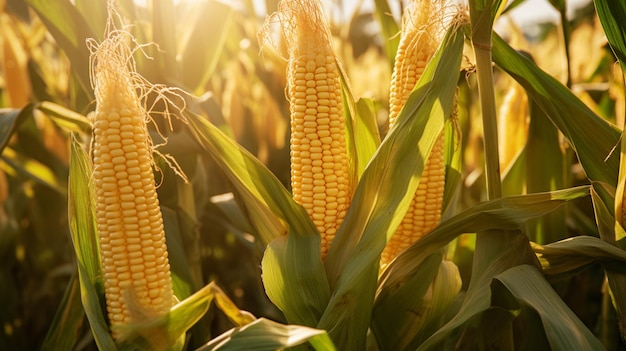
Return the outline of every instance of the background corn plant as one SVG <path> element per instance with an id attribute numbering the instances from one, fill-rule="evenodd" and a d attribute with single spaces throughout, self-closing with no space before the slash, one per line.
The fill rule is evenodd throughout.
<path id="1" fill-rule="evenodd" d="M 81 349 L 146 348 L 152 332 L 171 336 L 173 349 L 275 349 L 309 342 L 316 349 L 445 349 L 624 349 L 624 238 L 620 210 L 624 189 L 623 137 L 624 107 L 623 67 L 626 57 L 626 6 L 616 1 L 598 0 L 558 27 L 546 25 L 541 36 L 526 40 L 515 27 L 492 34 L 493 20 L 507 11 L 505 1 L 469 0 L 469 23 L 451 30 L 398 118 L 398 127 L 387 133 L 388 86 L 398 43 L 399 15 L 406 3 L 374 0 L 373 11 L 337 16 L 344 8 L 339 2 L 327 7 L 338 56 L 344 67 L 344 104 L 354 171 L 359 181 L 351 206 L 324 263 L 319 258 L 319 236 L 312 222 L 289 194 L 289 127 L 284 52 L 260 47 L 256 37 L 266 14 L 277 10 L 277 1 L 254 1 L 180 3 L 117 1 L 118 10 L 139 44 L 152 42 L 135 55 L 138 72 L 152 82 L 180 88 L 193 94 L 186 105 L 187 124 L 175 121 L 172 129 L 156 117 L 169 142 L 160 150 L 175 157 L 191 181 L 187 184 L 160 161 L 159 188 L 176 291 L 183 304 L 126 344 L 113 344 L 101 307 L 102 291 L 88 198 L 90 125 L 87 116 L 94 109 L 89 77 L 88 37 L 101 42 L 107 15 L 106 2 L 10 0 L 1 2 L 0 150 L 0 234 L 2 303 L 0 349 Z M 415 150 L 429 151 L 442 129 L 448 137 L 445 213 L 439 226 L 399 256 L 379 277 L 378 258 L 409 204 L 423 167 Z M 509 122 L 523 135 L 497 140 L 494 129 L 507 136 Z M 458 97 L 458 124 L 448 121 L 455 93 Z M 566 2 L 550 1 L 565 19 Z M 513 153 L 501 161 L 495 148 Z M 183 344 L 174 341 L 189 328 Z M 505 98 L 509 90 L 517 91 L 517 97 Z M 458 295 L 449 287 L 462 284 Z M 207 310 L 214 299 L 218 307 Z"/>

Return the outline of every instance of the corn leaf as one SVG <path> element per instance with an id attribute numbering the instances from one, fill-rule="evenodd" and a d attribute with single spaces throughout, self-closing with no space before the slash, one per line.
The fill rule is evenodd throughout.
<path id="1" fill-rule="evenodd" d="M 300 345 L 308 341 L 314 350 L 319 351 L 332 351 L 336 350 L 332 342 L 325 331 L 297 325 L 284 325 L 264 318 L 260 318 L 255 321 L 245 326 L 232 329 L 215 338 L 195 351 L 203 351 L 216 350 L 225 351 L 235 351 L 239 350 L 246 351 L 271 351 Z"/>
<path id="2" fill-rule="evenodd" d="M 258 237 L 258 235 L 239 205 L 236 202 L 232 193 L 226 193 L 212 197 L 207 206 L 211 208 L 211 212 L 215 212 L 223 219 L 222 224 L 232 233 L 238 236 L 241 243 L 248 245 L 251 250 L 262 246 L 257 244 L 256 244 L 249 239 L 247 235 L 251 234 L 255 237 Z M 262 249 L 266 248 L 263 244 Z"/>
<path id="3" fill-rule="evenodd" d="M 144 350 L 161 349 L 168 344 L 167 350 L 181 350 L 183 345 L 185 333 L 190 328 L 207 312 L 212 301 L 216 301 L 218 306 L 235 325 L 242 326 L 253 322 L 256 318 L 249 313 L 239 310 L 217 285 L 212 282 L 173 307 L 167 314 L 148 323 L 129 325 L 119 328 L 123 335 L 119 343 L 119 350 Z"/>
<path id="4" fill-rule="evenodd" d="M 286 189 L 263 164 L 215 126 L 200 116 L 187 112 L 191 130 L 203 149 L 209 152 L 216 162 L 225 172 L 230 181 L 237 187 L 238 193 L 247 207 L 251 220 L 261 235 L 263 241 L 265 245 L 275 238 L 286 233 L 287 229 L 284 221 L 288 220 L 295 221 L 298 217 L 303 223 L 296 224 L 300 233 L 305 233 L 315 228 L 312 223 L 306 223 L 308 217 L 302 208 L 295 203 Z"/>
<path id="5" fill-rule="evenodd" d="M 319 245 L 308 247 L 298 247 L 295 239 L 290 239 L 291 233 L 287 236 L 283 236 L 275 239 L 267 246 L 261 263 L 263 280 L 266 292 L 272 302 L 282 310 L 287 320 L 292 324 L 315 325 L 323 312 L 324 303 L 328 300 L 329 293 L 325 277 L 308 266 L 292 266 L 299 261 L 314 261 L 315 257 L 306 257 L 314 255 Z M 303 284 L 301 277 L 306 277 L 308 281 Z M 293 289 L 292 286 L 299 286 L 299 289 Z M 321 265 L 321 260 L 317 251 L 318 258 Z"/>
<path id="6" fill-rule="evenodd" d="M 202 146 L 223 170 L 236 188 L 249 212 L 251 221 L 265 241 L 270 241 L 262 261 L 263 280 L 267 294 L 274 304 L 282 310 L 290 323 L 315 326 L 328 301 L 329 289 L 320 254 L 321 241 L 319 233 L 302 207 L 295 203 L 288 192 L 270 171 L 258 160 L 213 125 L 196 115 L 189 113 L 188 117 L 194 134 Z M 301 289 L 285 289 L 284 286 L 299 286 Z"/>
<path id="7" fill-rule="evenodd" d="M 80 339 L 80 335 L 81 329 L 85 320 L 85 314 L 81 302 L 80 286 L 79 282 L 78 275 L 74 273 L 67 287 L 65 293 L 46 336 L 41 347 L 41 351 L 51 351 L 56 350 L 60 351 L 73 349 Z"/>
<path id="8" fill-rule="evenodd" d="M 600 263 L 608 270 L 614 271 L 617 273 L 626 274 L 626 251 L 614 246 L 599 238 L 590 236 L 576 236 L 553 243 L 545 245 L 533 244 L 533 249 L 536 253 L 542 265 L 543 272 L 550 280 L 557 280 L 571 275 L 591 266 L 593 264 Z"/>
<path id="9" fill-rule="evenodd" d="M 346 137 L 350 163 L 350 168 L 352 172 L 353 185 L 357 183 L 366 167 L 380 143 L 380 137 L 372 100 L 368 99 L 362 98 L 355 102 L 353 93 L 345 72 L 338 62 L 342 87 L 343 107 L 346 123 Z"/>
<path id="10" fill-rule="evenodd" d="M 181 222 L 188 220 L 184 213 L 178 213 L 175 211 L 161 206 L 168 251 L 168 255 L 172 276 L 173 287 L 175 295 L 179 298 L 187 298 L 197 287 L 194 286 L 183 242 L 182 236 L 185 231 Z"/>
<path id="11" fill-rule="evenodd" d="M 186 25 L 182 28 L 185 32 L 180 35 L 180 64 L 183 84 L 192 92 L 198 95 L 203 93 L 206 85 L 216 68 L 222 51 L 230 33 L 229 29 L 234 17 L 234 12 L 231 5 L 226 2 L 213 1 L 190 3 L 186 20 Z M 196 43 L 203 43 L 197 46 Z"/>
<path id="12" fill-rule="evenodd" d="M 400 27 L 393 17 L 387 0 L 375 0 L 375 15 L 380 25 L 383 38 L 384 48 L 385 52 L 391 67 L 393 67 L 398 46 L 399 46 L 400 36 L 399 37 Z"/>
<path id="13" fill-rule="evenodd" d="M 553 192 L 512 196 L 481 203 L 440 223 L 437 227 L 398 256 L 381 275 L 375 305 L 393 303 L 393 296 L 403 289 L 409 289 L 411 281 L 415 278 L 420 266 L 425 258 L 437 251 L 461 234 L 494 229 L 505 230 L 516 230 L 522 227 L 528 219 L 537 217 L 554 210 L 566 202 L 589 195 L 589 186 L 582 186 Z M 419 349 L 426 350 L 441 342 L 454 330 L 488 308 L 490 295 L 488 287 L 491 280 L 501 267 L 514 265 L 524 261 L 526 257 L 520 257 L 519 245 L 529 245 L 525 236 L 516 236 L 521 242 L 511 242 L 507 249 L 498 256 L 487 268 L 467 294 L 460 311 L 453 319 L 429 338 Z M 406 307 L 405 314 L 410 313 L 408 307 L 412 301 L 405 301 Z M 396 315 L 394 319 L 399 320 L 406 317 Z"/>
<path id="14" fill-rule="evenodd" d="M 67 131 L 82 133 L 88 133 L 91 129 L 91 125 L 87 117 L 55 103 L 44 101 L 34 106 L 35 109 L 44 113 L 48 116 L 58 125 Z"/>
<path id="15" fill-rule="evenodd" d="M 32 117 L 32 105 L 28 105 L 20 110 L 16 109 L 2 108 L 0 110 L 0 155 L 8 143 L 11 137 L 23 122 L 26 118 Z"/>
<path id="16" fill-rule="evenodd" d="M 626 132 L 626 128 L 622 133 L 620 143 L 620 155 L 617 185 L 614 192 L 614 202 L 612 207 L 609 202 L 602 205 L 605 206 L 608 212 L 605 218 L 608 229 L 603 231 L 601 229 L 601 234 L 604 234 L 604 238 L 610 242 L 617 241 L 621 238 L 615 236 L 615 232 L 611 227 L 613 226 L 607 224 L 615 221 L 615 225 L 619 224 L 624 226 L 624 221 L 625 219 L 623 214 L 624 202 L 624 198 L 626 187 L 626 141 L 624 138 Z M 626 243 L 622 244 L 622 249 L 626 248 Z M 610 220 L 612 216 L 615 220 Z M 597 213 L 595 217 L 599 217 Z"/>
<path id="17" fill-rule="evenodd" d="M 102 309 L 99 297 L 104 295 L 99 247 L 96 231 L 94 197 L 90 184 L 91 166 L 86 153 L 72 133 L 71 142 L 69 188 L 69 214 L 70 228 L 76 257 L 79 276 L 82 303 L 96 343 L 101 350 L 118 350 L 112 338 Z"/>
<path id="18" fill-rule="evenodd" d="M 596 220 L 601 239 L 612 245 L 618 246 L 623 252 L 626 243 L 624 229 L 620 223 L 614 218 L 612 209 L 606 205 L 599 194 L 602 192 L 611 192 L 612 188 L 607 190 L 606 187 L 599 183 L 594 185 L 591 192 Z M 626 275 L 617 271 L 607 270 L 606 272 L 613 302 L 617 317 L 619 329 L 622 337 L 626 336 L 626 321 L 623 316 L 626 316 Z M 625 167 L 626 163 L 621 158 L 620 163 L 620 167 Z M 620 171 L 620 182 L 623 182 L 622 178 L 626 173 Z M 620 188 L 624 185 L 620 183 Z"/>
<path id="19" fill-rule="evenodd" d="M 526 181 L 527 170 L 526 165 L 527 159 L 525 149 L 522 149 L 514 158 L 508 167 L 504 171 L 502 179 L 503 196 L 521 194 L 523 193 Z"/>
<path id="20" fill-rule="evenodd" d="M 176 33 L 178 24 L 172 14 L 175 13 L 175 9 L 173 0 L 162 0 L 152 2 L 152 41 L 156 44 L 159 49 L 155 56 L 157 58 L 154 62 L 157 66 L 162 79 L 161 81 L 172 82 L 176 82 L 180 80 L 180 67 L 177 63 L 177 40 Z"/>
<path id="21" fill-rule="evenodd" d="M 458 269 L 451 261 L 442 260 L 442 253 L 436 252 L 424 260 L 417 271 L 415 277 L 405 284 L 405 289 L 397 290 L 381 303 L 376 303 L 373 310 L 372 323 L 372 331 L 375 335 L 380 349 L 385 350 L 415 349 L 438 328 L 443 321 L 443 317 L 461 289 L 461 282 Z M 408 307 L 412 313 L 406 313 Z"/>
<path id="22" fill-rule="evenodd" d="M 418 267 L 425 258 L 447 244 L 461 234 L 477 232 L 493 229 L 506 230 L 519 230 L 530 219 L 544 215 L 556 209 L 567 202 L 584 197 L 589 195 L 589 186 L 582 186 L 557 191 L 504 197 L 499 199 L 483 202 L 456 215 L 442 222 L 428 234 L 401 253 L 389 266 L 379 279 L 380 285 L 377 300 L 381 300 L 396 289 L 400 288 L 408 278 L 416 274 Z"/>
<path id="23" fill-rule="evenodd" d="M 536 268 L 528 265 L 522 265 L 510 269 L 496 277 L 521 303 L 531 307 L 538 313 L 541 318 L 547 338 L 552 350 L 602 350 L 604 347 L 555 292 Z"/>
<path id="24" fill-rule="evenodd" d="M 424 161 L 444 127 L 444 120 L 452 114 L 456 83 L 460 72 L 453 67 L 460 67 L 463 39 L 463 32 L 454 30 L 447 35 L 441 48 L 431 60 L 395 124 L 368 165 L 356 189 L 353 201 L 331 247 L 325 262 L 333 295 L 317 327 L 328 331 L 340 350 L 363 349 L 371 312 L 380 255 L 388 239 L 395 231 L 409 205 L 422 173 Z"/>
<path id="25" fill-rule="evenodd" d="M 526 157 L 526 192 L 531 193 L 550 191 L 565 188 L 564 178 L 566 163 L 559 141 L 558 131 L 536 104 L 533 101 L 530 105 L 530 114 L 531 118 L 528 133 L 528 138 L 525 148 L 524 156 Z M 525 234 L 532 240 L 540 244 L 552 242 L 562 239 L 567 234 L 564 207 L 539 218 L 531 220 L 527 223 Z"/>
<path id="26" fill-rule="evenodd" d="M 472 32 L 471 36 L 473 44 L 488 45 L 485 47 L 490 47 L 493 25 L 506 6 L 508 1 L 498 0 L 473 0 L 469 2 L 469 8 L 472 26 Z"/>
<path id="27" fill-rule="evenodd" d="M 463 179 L 462 170 L 463 166 L 462 162 L 463 156 L 461 138 L 458 132 L 457 120 L 446 122 L 445 131 L 445 184 L 443 201 L 442 206 L 444 217 L 446 212 L 452 213 L 454 209 L 454 200 L 458 192 L 459 186 Z"/>
<path id="28" fill-rule="evenodd" d="M 74 0 L 75 7 L 84 18 L 90 18 L 87 22 L 93 34 L 97 34 L 96 38 L 100 41 L 103 39 L 104 28 L 105 28 L 108 15 L 107 5 L 107 1 L 102 1 L 94 2 L 90 0 Z"/>
<path id="29" fill-rule="evenodd" d="M 507 7 L 504 9 L 503 14 L 507 12 L 512 10 L 524 2 L 526 0 L 512 0 L 507 2 Z"/>
<path id="30" fill-rule="evenodd" d="M 594 0 L 594 4 L 605 34 L 613 51 L 621 66 L 623 74 L 626 74 L 626 26 L 623 25 L 626 23 L 626 3 L 622 1 Z"/>
<path id="31" fill-rule="evenodd" d="M 564 12 L 566 7 L 565 0 L 549 0 L 550 4 L 558 11 L 560 12 Z"/>
<path id="32" fill-rule="evenodd" d="M 617 145 L 620 133 L 617 129 L 595 114 L 568 89 L 555 79 L 540 69 L 530 60 L 515 51 L 501 38 L 495 35 L 493 42 L 493 58 L 495 63 L 523 86 L 531 99 L 542 109 L 552 122 L 567 138 L 575 151 L 588 178 L 593 181 L 599 181 L 615 186 L 617 178 L 618 162 L 618 153 L 612 153 L 613 148 Z"/>
<path id="33" fill-rule="evenodd" d="M 35 10 L 50 32 L 59 46 L 72 61 L 71 69 L 81 88 L 82 93 L 92 100 L 94 98 L 89 76 L 89 59 L 90 53 L 85 43 L 87 38 L 96 38 L 87 22 L 74 5 L 68 0 L 49 1 L 45 0 L 27 0 L 27 3 Z"/>
<path id="34" fill-rule="evenodd" d="M 20 153 L 10 147 L 5 147 L 0 158 L 3 161 L 15 171 L 24 175 L 28 178 L 38 183 L 51 188 L 61 194 L 65 195 L 67 191 L 67 186 L 64 179 L 59 176 L 48 166 L 34 159 Z"/>

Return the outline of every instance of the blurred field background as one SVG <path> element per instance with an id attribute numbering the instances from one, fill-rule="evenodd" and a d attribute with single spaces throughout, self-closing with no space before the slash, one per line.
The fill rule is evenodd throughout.
<path id="1" fill-rule="evenodd" d="M 75 256 L 69 229 L 67 206 L 70 131 L 89 143 L 88 115 L 95 108 L 89 84 L 87 38 L 103 39 L 105 1 L 0 0 L 0 219 L 0 350 L 33 350 L 41 348 L 63 302 L 78 298 Z M 262 161 L 283 184 L 289 188 L 289 110 L 285 89 L 286 56 L 279 38 L 275 48 L 258 46 L 257 34 L 265 20 L 265 14 L 276 10 L 278 0 L 183 1 L 140 4 L 127 0 L 119 0 L 121 14 L 135 24 L 129 29 L 140 43 L 157 43 L 144 48 L 146 55 L 136 54 L 138 71 L 150 81 L 182 88 L 194 95 L 189 107 L 205 117 Z M 176 158 L 190 178 L 192 186 L 186 186 L 164 166 L 158 194 L 166 216 L 180 234 L 176 249 L 185 252 L 184 272 L 191 292 L 214 280 L 241 309 L 285 323 L 284 317 L 265 295 L 258 266 L 265 248 L 236 199 L 233 186 L 213 161 L 193 146 L 177 121 L 163 150 Z M 496 27 L 514 48 L 527 52 L 541 68 L 567 86 L 599 116 L 622 128 L 625 114 L 623 75 L 612 53 L 590 1 L 572 11 L 564 27 L 558 18 L 538 23 L 512 21 L 506 13 Z M 405 4 L 399 0 L 353 1 L 326 1 L 335 42 L 335 49 L 349 78 L 355 97 L 365 100 L 379 123 L 380 134 L 385 135 L 394 38 L 380 25 L 399 21 L 399 13 Z M 503 152 L 500 166 L 505 175 L 503 186 L 506 195 L 566 188 L 589 183 L 569 144 L 552 128 L 545 139 L 537 140 L 540 150 L 556 150 L 563 163 L 547 157 L 536 164 L 515 163 L 533 128 L 549 128 L 528 125 L 528 112 L 519 114 L 517 120 L 501 120 L 501 149 L 510 148 L 509 159 Z M 601 265 L 595 264 L 552 285 L 577 316 L 610 350 L 626 350 L 618 332 Z M 481 132 L 475 79 L 470 73 L 459 84 L 459 121 L 462 132 L 463 178 L 457 194 L 457 211 L 467 209 L 486 199 Z M 529 222 L 528 236 L 540 245 L 581 234 L 599 236 L 590 198 L 574 200 L 547 222 L 552 230 L 545 230 L 546 222 Z M 470 234 L 457 239 L 450 249 L 466 286 L 470 279 L 474 238 Z M 212 308 L 197 328 L 204 331 L 189 344 L 197 346 L 233 326 L 219 310 Z M 495 70 L 496 99 L 500 106 L 518 87 L 505 73 Z M 86 318 L 75 332 L 75 351 L 96 349 Z M 549 187 L 543 179 L 521 181 L 514 175 L 522 170 L 553 175 Z M 388 3 L 394 16 L 381 12 L 381 3 Z M 523 101 L 518 108 L 529 109 Z"/>

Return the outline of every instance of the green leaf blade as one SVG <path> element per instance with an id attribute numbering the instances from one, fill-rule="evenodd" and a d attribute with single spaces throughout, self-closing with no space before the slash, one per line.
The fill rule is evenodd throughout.
<path id="1" fill-rule="evenodd" d="M 588 178 L 593 181 L 599 181 L 615 186 L 617 180 L 618 166 L 618 153 L 612 151 L 618 143 L 620 134 L 618 130 L 593 112 L 569 90 L 554 78 L 542 71 L 532 62 L 515 51 L 496 34 L 493 41 L 493 58 L 495 63 L 510 75 L 525 88 L 530 98 L 542 109 L 552 122 L 567 138 L 575 151 Z"/>
<path id="2" fill-rule="evenodd" d="M 550 345 L 553 350 L 601 350 L 605 348 L 592 333 L 565 304 L 534 266 L 522 265 L 510 269 L 495 278 L 504 284 L 509 291 L 521 302 L 533 308 L 540 316 Z"/>

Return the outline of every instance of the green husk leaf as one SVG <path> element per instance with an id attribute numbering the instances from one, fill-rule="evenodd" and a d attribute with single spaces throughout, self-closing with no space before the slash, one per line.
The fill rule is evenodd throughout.
<path id="1" fill-rule="evenodd" d="M 565 304 L 535 267 L 527 265 L 521 265 L 510 269 L 496 277 L 520 302 L 533 308 L 541 318 L 547 338 L 552 350 L 601 350 L 605 348 L 592 333 Z"/>
<path id="2" fill-rule="evenodd" d="M 157 350 L 161 349 L 170 350 L 182 350 L 185 332 L 191 328 L 208 310 L 212 301 L 215 301 L 218 306 L 235 325 L 242 326 L 253 322 L 256 318 L 247 312 L 239 310 L 217 285 L 212 282 L 207 285 L 176 305 L 165 315 L 147 323 L 129 325 L 119 328 L 123 335 L 118 343 L 120 350 L 131 350 L 144 349 Z"/>
<path id="3" fill-rule="evenodd" d="M 315 253 L 321 265 L 319 251 L 314 250 L 320 247 L 320 243 L 315 236 L 310 236 L 298 238 L 292 238 L 296 234 L 290 233 L 289 235 L 276 238 L 266 248 L 261 264 L 263 280 L 266 292 L 274 304 L 280 308 L 289 322 L 293 324 L 300 324 L 310 326 L 316 324 L 323 312 L 329 297 L 328 283 L 325 276 L 316 270 L 317 266 L 293 266 L 302 262 L 312 262 L 316 261 Z M 292 289 L 293 286 L 298 286 L 298 289 Z M 307 240 L 311 246 L 306 246 Z"/>
<path id="4" fill-rule="evenodd" d="M 452 114 L 457 79 L 459 71 L 453 67 L 460 67 L 463 39 L 463 34 L 456 26 L 446 37 L 440 49 L 431 60 L 399 116 L 396 124 L 390 131 L 365 170 L 356 190 L 352 203 L 329 251 L 325 264 L 333 295 L 317 327 L 328 331 L 340 350 L 363 349 L 370 317 L 376 282 L 379 258 L 387 240 L 395 231 L 409 205 L 420 178 L 424 161 L 444 127 L 444 120 Z"/>
<path id="5" fill-rule="evenodd" d="M 90 163 L 86 153 L 72 133 L 70 149 L 69 199 L 69 215 L 70 229 L 77 262 L 83 308 L 88 319 L 95 342 L 100 350 L 116 350 L 117 348 L 111 336 L 102 308 L 103 303 L 99 297 L 104 295 L 98 238 L 96 232 L 94 196 L 90 181 L 92 172 Z"/>
<path id="6" fill-rule="evenodd" d="M 353 93 L 345 72 L 339 63 L 342 92 L 344 112 L 346 123 L 346 136 L 351 169 L 353 173 L 352 179 L 354 179 L 353 184 L 357 183 L 366 167 L 380 143 L 380 137 L 376 120 L 373 103 L 371 99 L 362 98 L 355 102 Z"/>
<path id="7" fill-rule="evenodd" d="M 319 351 L 332 351 L 336 350 L 328 335 L 325 331 L 297 325 L 284 325 L 264 318 L 260 318 L 255 321 L 245 326 L 232 329 L 213 339 L 208 343 L 195 351 L 203 351 L 215 350 L 226 351 L 271 351 L 300 345 L 308 341 L 314 350 Z"/>

